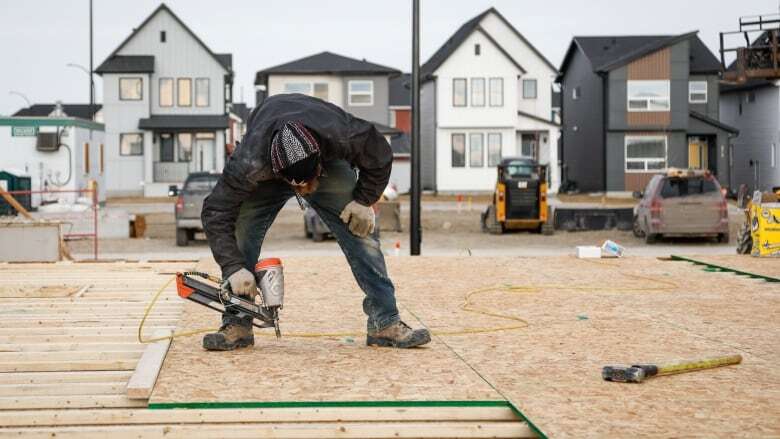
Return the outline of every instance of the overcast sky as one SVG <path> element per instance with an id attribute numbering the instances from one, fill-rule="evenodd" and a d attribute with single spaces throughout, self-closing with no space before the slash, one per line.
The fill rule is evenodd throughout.
<path id="1" fill-rule="evenodd" d="M 232 52 L 236 76 L 234 94 L 236 101 L 242 96 L 251 106 L 254 102 L 253 81 L 256 70 L 326 50 L 409 71 L 411 64 L 411 0 L 219 0 L 167 0 L 167 4 L 214 52 Z M 724 0 L 421 0 L 421 62 L 425 61 L 462 23 L 493 5 L 534 45 L 555 65 L 559 65 L 573 35 L 674 34 L 694 30 L 717 56 L 718 32 L 736 30 L 739 16 L 778 12 L 778 0 L 728 1 Z M 11 114 L 26 104 L 23 99 L 8 92 L 23 92 L 33 104 L 62 100 L 67 103 L 88 102 L 88 78 L 86 73 L 65 65 L 72 62 L 88 66 L 88 0 L 0 0 L 0 114 Z M 161 2 L 154 0 L 94 0 L 94 60 L 96 68 Z M 98 103 L 102 95 L 102 84 L 96 75 Z"/>

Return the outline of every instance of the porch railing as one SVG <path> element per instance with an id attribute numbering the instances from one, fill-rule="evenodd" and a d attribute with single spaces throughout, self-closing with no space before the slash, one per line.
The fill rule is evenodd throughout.
<path id="1" fill-rule="evenodd" d="M 154 182 L 175 183 L 180 183 L 185 180 L 189 172 L 189 162 L 153 162 L 153 176 Z"/>

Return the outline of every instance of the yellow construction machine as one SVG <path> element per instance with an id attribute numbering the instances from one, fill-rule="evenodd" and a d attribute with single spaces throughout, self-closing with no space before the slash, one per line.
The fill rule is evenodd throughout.
<path id="1" fill-rule="evenodd" d="M 748 195 L 747 186 L 742 185 L 739 190 L 737 203 L 739 208 L 744 209 L 745 219 L 737 234 L 737 253 L 742 254 L 750 254 L 754 256 L 766 257 L 771 256 L 780 257 L 780 187 L 776 187 L 770 192 L 755 191 L 752 197 Z"/>

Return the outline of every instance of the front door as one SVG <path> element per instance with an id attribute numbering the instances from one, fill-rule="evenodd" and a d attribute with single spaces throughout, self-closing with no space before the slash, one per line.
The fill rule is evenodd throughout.
<path id="1" fill-rule="evenodd" d="M 522 133 L 521 136 L 520 147 L 518 152 L 520 157 L 530 158 L 534 160 L 538 160 L 538 133 Z"/>
<path id="2" fill-rule="evenodd" d="M 702 137 L 689 137 L 688 143 L 689 147 L 688 152 L 688 167 L 692 169 L 709 169 L 709 151 L 707 139 Z"/>
<path id="3" fill-rule="evenodd" d="M 160 162 L 172 162 L 175 160 L 174 155 L 174 139 L 172 133 L 160 133 Z"/>
<path id="4" fill-rule="evenodd" d="M 198 168 L 199 171 L 216 171 L 217 168 L 216 163 L 216 145 L 214 133 L 198 133 L 196 136 L 196 145 Z"/>

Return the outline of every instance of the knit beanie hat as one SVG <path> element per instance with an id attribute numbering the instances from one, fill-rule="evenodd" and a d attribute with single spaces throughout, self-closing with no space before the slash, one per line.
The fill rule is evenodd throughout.
<path id="1" fill-rule="evenodd" d="M 319 144 L 311 132 L 298 121 L 291 121 L 284 124 L 283 128 L 275 133 L 271 143 L 271 155 L 272 167 L 275 174 L 280 175 L 287 180 L 299 183 L 307 182 L 315 176 L 320 154 Z"/>

